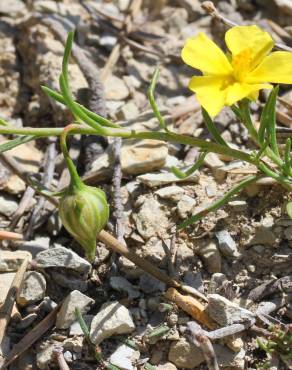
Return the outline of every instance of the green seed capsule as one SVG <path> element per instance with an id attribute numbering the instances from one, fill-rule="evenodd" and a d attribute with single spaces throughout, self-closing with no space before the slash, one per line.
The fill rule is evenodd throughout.
<path id="1" fill-rule="evenodd" d="M 96 251 L 96 240 L 97 236 L 106 224 L 109 217 L 109 208 L 104 191 L 100 189 L 82 184 L 82 186 L 78 188 L 69 188 L 65 195 L 60 199 L 59 210 L 60 217 L 65 228 L 84 249 L 87 259 L 92 262 L 94 260 Z"/>

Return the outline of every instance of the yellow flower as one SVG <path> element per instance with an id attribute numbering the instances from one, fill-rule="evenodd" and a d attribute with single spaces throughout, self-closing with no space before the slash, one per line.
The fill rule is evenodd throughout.
<path id="1" fill-rule="evenodd" d="M 230 55 L 225 55 L 223 51 L 210 39 L 204 33 L 200 33 L 195 37 L 187 40 L 181 54 L 183 61 L 187 64 L 201 71 L 203 75 L 192 77 L 189 84 L 189 88 L 197 94 L 197 99 L 209 114 L 213 117 L 225 106 L 229 106 L 246 97 L 253 100 L 257 98 L 259 90 L 273 87 L 267 82 L 276 83 L 292 84 L 292 53 L 282 51 L 278 51 L 270 53 L 274 45 L 273 40 L 269 34 L 253 24 L 252 26 L 237 26 L 228 30 L 225 35 L 225 41 L 227 46 L 230 51 Z"/>

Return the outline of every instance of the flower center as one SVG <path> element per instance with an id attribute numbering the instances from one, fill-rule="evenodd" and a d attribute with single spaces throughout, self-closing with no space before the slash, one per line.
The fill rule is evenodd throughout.
<path id="1" fill-rule="evenodd" d="M 233 73 L 234 78 L 239 82 L 242 82 L 250 70 L 251 68 L 252 56 L 252 52 L 250 48 L 248 48 L 243 50 L 232 58 L 232 62 L 231 63 L 234 70 Z"/>

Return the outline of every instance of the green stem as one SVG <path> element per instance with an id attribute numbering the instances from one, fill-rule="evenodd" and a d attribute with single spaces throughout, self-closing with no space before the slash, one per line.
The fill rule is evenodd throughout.
<path id="1" fill-rule="evenodd" d="M 255 128 L 251 119 L 249 105 L 249 101 L 246 99 L 239 102 L 239 106 L 243 122 L 247 129 L 249 133 L 249 134 L 257 146 L 261 147 L 259 140 L 258 134 Z M 281 167 L 283 166 L 283 162 L 281 159 L 271 148 L 267 147 L 265 152 L 268 157 L 277 165 Z"/>
<path id="2" fill-rule="evenodd" d="M 284 187 L 288 190 L 291 191 L 292 189 L 292 182 L 287 179 L 287 178 L 283 176 L 278 174 L 272 170 L 262 162 L 258 162 L 257 167 L 264 173 L 268 176 L 274 179 L 278 182 Z"/>
<path id="3" fill-rule="evenodd" d="M 118 128 L 121 126 L 117 124 L 93 112 L 88 109 L 82 105 L 76 102 L 75 102 L 78 107 L 92 119 L 101 125 L 109 127 Z M 63 96 L 55 91 L 45 86 L 41 86 L 42 89 L 44 93 L 58 102 L 66 106 L 66 102 Z M 1 121 L 0 119 L 0 123 L 1 125 Z"/>
<path id="4" fill-rule="evenodd" d="M 239 105 L 242 116 L 244 125 L 245 125 L 249 133 L 249 134 L 256 144 L 258 145 L 258 134 L 255 128 L 251 119 L 249 105 L 249 101 L 246 99 L 245 99 L 241 101 L 240 100 Z"/>
<path id="5" fill-rule="evenodd" d="M 161 129 L 164 129 L 165 131 L 169 131 L 167 127 L 166 123 L 160 112 L 155 100 L 154 93 L 156 85 L 158 80 L 159 74 L 159 67 L 156 67 L 148 90 L 148 99 L 154 114 L 156 117 L 159 123 Z"/>
<path id="6" fill-rule="evenodd" d="M 101 134 L 92 128 L 81 127 L 78 125 L 74 125 L 74 129 L 70 130 L 69 134 L 78 134 L 97 135 L 127 138 L 148 139 L 166 141 L 198 147 L 202 149 L 202 151 L 208 151 L 226 155 L 252 164 L 256 164 L 250 155 L 244 152 L 215 143 L 210 142 L 200 139 L 170 132 L 150 131 L 139 131 L 123 129 L 107 128 L 106 133 Z M 0 126 L 0 134 L 32 135 L 40 137 L 59 136 L 63 133 L 63 128 L 33 128 L 29 127 L 23 128 L 9 128 Z"/>
<path id="7" fill-rule="evenodd" d="M 77 125 L 78 128 L 78 125 L 71 124 L 71 125 L 66 126 L 60 136 L 60 146 L 65 160 L 70 174 L 71 179 L 70 184 L 70 188 L 80 190 L 85 186 L 80 178 L 75 166 L 69 154 L 66 141 L 67 137 L 69 131 L 73 130 Z"/>
<path id="8" fill-rule="evenodd" d="M 199 157 L 198 159 L 191 168 L 190 168 L 185 172 L 181 171 L 181 170 L 174 166 L 171 167 L 171 171 L 175 174 L 174 175 L 181 179 L 185 179 L 190 176 L 201 167 L 208 152 L 202 152 Z"/>
<path id="9" fill-rule="evenodd" d="M 229 156 L 235 159 L 238 159 L 253 164 L 269 176 L 275 179 L 291 191 L 291 183 L 282 176 L 278 175 L 268 168 L 263 162 L 259 162 L 251 155 L 241 151 L 215 143 L 210 142 L 200 139 L 184 135 L 177 134 L 172 132 L 148 131 L 139 131 L 123 129 L 107 128 L 106 132 L 101 136 L 107 136 L 128 138 L 160 140 L 167 142 L 172 142 L 197 147 L 204 151 L 208 151 Z M 0 125 L 0 134 L 34 135 L 38 137 L 59 136 L 63 133 L 63 128 L 15 128 L 1 127 Z M 79 125 L 74 125 L 67 134 L 82 134 L 101 135 L 95 129 L 91 128 L 80 127 Z"/>

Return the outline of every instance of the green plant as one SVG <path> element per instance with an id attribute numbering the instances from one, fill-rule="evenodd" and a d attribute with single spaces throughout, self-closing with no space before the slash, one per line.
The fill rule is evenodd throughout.
<path id="1" fill-rule="evenodd" d="M 185 220 L 178 228 L 183 228 L 199 220 L 210 212 L 214 211 L 225 204 L 236 194 L 248 185 L 265 176 L 271 177 L 291 193 L 292 187 L 292 173 L 291 138 L 287 139 L 284 150 L 282 150 L 277 141 L 276 132 L 276 102 L 278 91 L 278 86 L 272 90 L 261 114 L 260 125 L 258 131 L 251 119 L 249 107 L 249 101 L 246 97 L 231 107 L 237 117 L 247 129 L 250 137 L 257 148 L 253 152 L 248 152 L 231 148 L 220 134 L 214 122 L 206 110 L 202 110 L 205 123 L 214 141 L 208 141 L 193 137 L 178 134 L 168 129 L 155 101 L 154 96 L 155 88 L 159 73 L 158 69 L 156 69 L 151 82 L 148 93 L 149 100 L 154 113 L 158 120 L 160 129 L 156 131 L 138 131 L 126 129 L 111 121 L 89 110 L 74 100 L 70 88 L 68 73 L 68 62 L 70 55 L 73 41 L 74 33 L 70 32 L 67 39 L 60 78 L 60 92 L 54 91 L 46 87 L 42 87 L 44 92 L 50 97 L 68 107 L 74 117 L 75 125 L 70 128 L 67 133 L 71 135 L 78 134 L 94 135 L 141 139 L 152 139 L 178 143 L 198 147 L 202 153 L 197 162 L 184 173 L 176 167 L 172 169 L 174 174 L 181 178 L 188 177 L 202 165 L 206 154 L 210 152 L 227 155 L 231 157 L 251 164 L 257 167 L 258 175 L 246 177 L 231 189 L 221 198 L 202 211 Z M 23 143 L 43 137 L 52 136 L 62 136 L 64 129 L 60 128 L 14 128 L 5 122 L 1 120 L 0 134 L 15 134 L 20 136 L 0 146 L 1 153 Z M 291 201 L 287 206 L 288 213 L 291 217 Z"/>
<path id="2" fill-rule="evenodd" d="M 284 362 L 288 361 L 292 359 L 292 325 L 287 325 L 283 331 L 279 326 L 276 325 L 269 328 L 270 334 L 263 342 L 261 339 L 257 338 L 257 343 L 260 349 L 262 349 L 266 354 L 268 356 L 276 355 L 280 357 Z M 268 369 L 270 365 L 270 361 L 268 359 L 262 363 L 260 366 Z"/>

